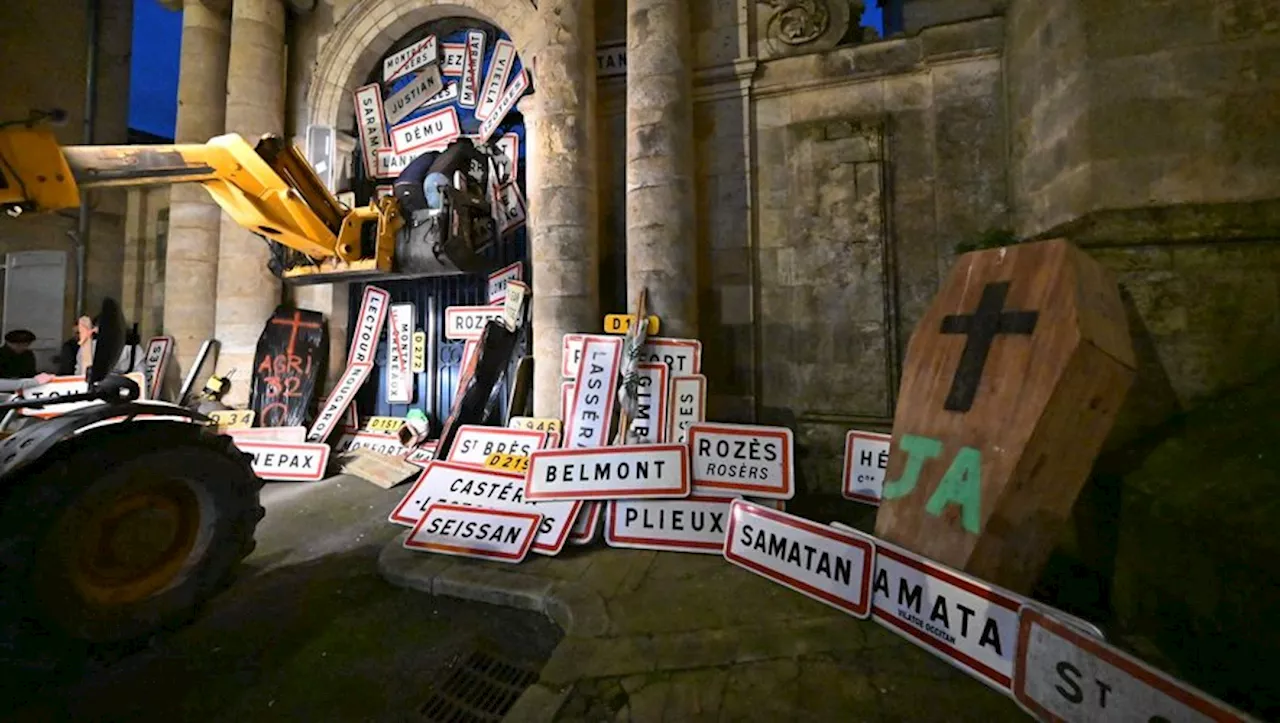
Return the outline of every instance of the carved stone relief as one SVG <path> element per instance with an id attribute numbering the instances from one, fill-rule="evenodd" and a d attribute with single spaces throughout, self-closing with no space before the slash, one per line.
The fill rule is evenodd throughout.
<path id="1" fill-rule="evenodd" d="M 836 47 L 849 33 L 851 29 L 856 30 L 864 5 L 863 0 L 758 0 L 757 15 L 759 32 L 758 57 L 766 59 L 819 52 Z"/>

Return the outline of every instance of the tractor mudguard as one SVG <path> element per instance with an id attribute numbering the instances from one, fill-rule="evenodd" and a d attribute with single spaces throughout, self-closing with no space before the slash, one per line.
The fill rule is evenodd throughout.
<path id="1" fill-rule="evenodd" d="M 24 428 L 0 443 L 0 487 L 4 487 L 26 467 L 41 458 L 60 444 L 126 422 L 145 422 L 151 424 L 182 425 L 195 425 L 196 429 L 209 421 L 208 417 L 179 406 L 162 402 L 139 401 L 126 404 L 104 404 L 85 407 Z"/>

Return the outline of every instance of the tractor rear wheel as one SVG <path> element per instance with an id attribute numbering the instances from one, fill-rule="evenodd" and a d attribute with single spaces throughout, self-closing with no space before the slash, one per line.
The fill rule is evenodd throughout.
<path id="1" fill-rule="evenodd" d="M 192 425 L 127 424 L 55 447 L 32 473 L 19 480 L 0 515 L 0 549 L 4 554 L 0 581 L 9 610 L 14 606 L 52 632 L 92 643 L 115 643 L 140 638 L 188 618 L 227 581 L 235 565 L 252 550 L 255 529 L 263 514 L 258 497 L 262 483 L 229 438 Z"/>

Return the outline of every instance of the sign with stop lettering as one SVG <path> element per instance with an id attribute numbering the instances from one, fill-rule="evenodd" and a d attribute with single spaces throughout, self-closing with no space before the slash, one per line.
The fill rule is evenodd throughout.
<path id="1" fill-rule="evenodd" d="M 891 434 L 850 430 L 846 436 L 842 496 L 848 499 L 869 504 L 876 505 L 880 503 L 881 491 L 890 452 Z"/>
<path id="2" fill-rule="evenodd" d="M 741 494 L 774 499 L 791 499 L 794 495 L 793 437 L 790 428 L 719 423 L 698 422 L 689 426 L 687 435 L 695 493 L 706 495 L 736 495 Z"/>

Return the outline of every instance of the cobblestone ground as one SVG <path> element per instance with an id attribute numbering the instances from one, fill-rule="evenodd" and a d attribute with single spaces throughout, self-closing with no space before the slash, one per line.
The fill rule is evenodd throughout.
<path id="1" fill-rule="evenodd" d="M 437 592 L 545 611 L 569 633 L 553 653 L 538 682 L 507 717 L 509 721 L 770 721 L 791 720 L 996 722 L 1027 720 L 1015 704 L 871 621 L 861 621 L 731 565 L 718 556 L 609 549 L 567 550 L 559 557 L 530 559 L 518 566 L 502 566 L 410 552 L 392 542 L 383 551 L 379 568 L 391 582 Z"/>

